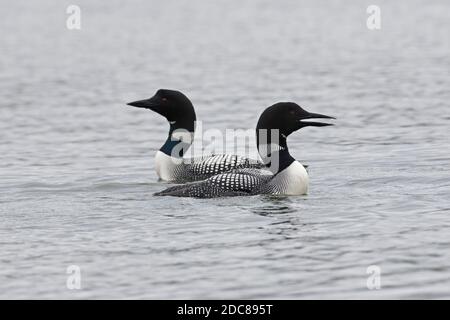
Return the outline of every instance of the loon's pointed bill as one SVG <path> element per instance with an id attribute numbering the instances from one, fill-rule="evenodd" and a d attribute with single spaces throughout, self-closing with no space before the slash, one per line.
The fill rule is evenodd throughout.
<path id="1" fill-rule="evenodd" d="M 302 117 L 305 119 L 316 118 L 335 119 L 337 118 L 330 116 L 317 113 L 314 113 L 308 112 L 307 116 Z"/>
<path id="2" fill-rule="evenodd" d="M 184 94 L 179 91 L 166 89 L 159 89 L 151 98 L 128 103 L 130 106 L 152 110 L 166 118 L 170 125 L 167 139 L 163 145 L 156 154 L 155 163 L 155 167 L 158 177 L 162 180 L 173 182 L 183 182 L 203 180 L 212 176 L 218 174 L 241 168 L 261 168 L 265 166 L 259 161 L 236 155 L 212 155 L 199 158 L 187 159 L 183 157 L 186 152 L 192 144 L 196 125 L 196 116 L 193 104 Z"/>
<path id="3" fill-rule="evenodd" d="M 292 133 L 306 126 L 328 126 L 328 123 L 301 121 L 305 119 L 321 118 L 334 119 L 333 117 L 309 112 L 292 102 L 280 102 L 265 109 L 259 118 L 256 128 L 256 138 L 258 151 L 266 168 L 262 169 L 240 169 L 216 175 L 204 180 L 168 188 L 154 195 L 161 196 L 169 196 L 186 197 L 209 198 L 229 196 L 242 196 L 263 194 L 282 195 L 303 195 L 308 192 L 309 176 L 304 166 L 290 155 L 287 144 L 287 137 Z M 275 148 L 266 148 L 275 144 Z M 266 134 L 269 129 L 271 134 Z M 272 137 L 273 132 L 276 136 Z"/>
<path id="4" fill-rule="evenodd" d="M 322 119 L 320 118 L 327 119 L 336 119 L 335 117 L 324 115 L 323 114 L 307 112 L 307 114 L 303 116 L 302 117 L 302 118 L 298 120 L 304 124 L 307 124 L 307 126 L 314 126 L 318 127 L 327 126 L 331 126 L 335 124 L 329 123 L 318 122 L 310 121 L 304 121 L 302 120 L 309 119 Z"/>
<path id="5" fill-rule="evenodd" d="M 164 110 L 165 106 L 167 108 L 164 103 L 167 100 L 162 100 L 162 98 L 155 94 L 154 96 L 148 99 L 134 101 L 126 104 L 134 107 L 148 109 L 165 116 L 168 110 Z"/>
<path id="6" fill-rule="evenodd" d="M 151 98 L 149 99 L 140 100 L 128 103 L 127 104 L 127 105 L 132 106 L 139 108 L 151 109 L 156 106 L 159 105 L 153 101 L 152 102 L 152 98 Z"/>

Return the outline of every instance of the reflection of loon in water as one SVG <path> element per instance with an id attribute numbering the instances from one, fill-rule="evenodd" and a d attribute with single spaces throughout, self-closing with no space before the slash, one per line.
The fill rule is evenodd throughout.
<path id="1" fill-rule="evenodd" d="M 238 196 L 262 194 L 289 195 L 301 195 L 306 194 L 308 190 L 309 178 L 304 166 L 290 155 L 287 144 L 287 137 L 293 132 L 307 126 L 314 126 L 319 127 L 332 125 L 328 123 L 305 121 L 305 119 L 322 118 L 335 119 L 329 116 L 308 112 L 295 103 L 289 102 L 280 102 L 269 107 L 261 114 L 256 128 L 257 136 L 257 146 L 260 156 L 268 166 L 263 169 L 247 168 L 234 170 L 230 172 L 219 174 L 202 181 L 171 187 L 155 194 L 161 196 L 171 196 L 188 197 L 209 198 L 225 196 Z M 270 132 L 262 142 L 261 138 L 263 131 Z"/>
<path id="2" fill-rule="evenodd" d="M 264 166 L 261 162 L 240 156 L 223 154 L 190 159 L 183 158 L 185 151 L 191 146 L 194 135 L 196 116 L 192 103 L 184 94 L 178 91 L 163 89 L 159 89 L 154 96 L 149 99 L 132 102 L 127 104 L 136 107 L 149 109 L 164 116 L 169 122 L 170 126 L 168 138 L 160 149 L 156 154 L 155 161 L 155 168 L 160 179 L 179 183 L 183 182 L 203 180 L 212 176 L 222 173 L 241 168 L 263 168 Z"/>

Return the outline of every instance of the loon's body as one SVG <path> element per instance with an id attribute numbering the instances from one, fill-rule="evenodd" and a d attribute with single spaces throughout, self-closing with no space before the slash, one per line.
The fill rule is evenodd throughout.
<path id="1" fill-rule="evenodd" d="M 265 194 L 280 195 L 301 195 L 306 194 L 308 190 L 309 178 L 306 170 L 300 162 L 296 161 L 277 175 L 273 175 L 270 171 L 262 169 L 239 169 L 234 171 L 213 176 L 203 181 L 196 182 L 178 186 L 174 186 L 155 194 L 159 196 L 172 196 L 185 197 L 208 198 L 231 196 L 239 196 Z"/>
<path id="2" fill-rule="evenodd" d="M 168 137 L 164 144 L 156 154 L 155 159 L 155 168 L 158 176 L 161 180 L 178 183 L 203 180 L 215 175 L 233 170 L 244 168 L 263 168 L 265 165 L 258 161 L 235 155 L 214 155 L 197 158 L 186 159 L 183 156 L 191 145 L 194 135 L 195 129 L 196 115 L 191 101 L 182 93 L 174 90 L 160 89 L 154 96 L 149 99 L 132 102 L 127 104 L 136 107 L 149 109 L 160 114 L 166 118 L 170 125 Z"/>
<path id="3" fill-rule="evenodd" d="M 327 126 L 332 124 L 316 122 L 304 122 L 303 119 L 320 118 L 334 118 L 325 115 L 310 113 L 293 103 L 278 103 L 266 109 L 260 117 L 256 128 L 257 136 L 257 145 L 259 153 L 265 164 L 265 168 L 259 169 L 252 168 L 238 169 L 212 176 L 202 181 L 171 187 L 155 194 L 159 196 L 168 196 L 210 198 L 228 196 L 238 196 L 264 194 L 283 195 L 302 195 L 308 192 L 309 177 L 304 166 L 290 155 L 287 145 L 287 136 L 293 132 L 305 126 Z M 266 134 L 270 130 L 270 135 Z"/>

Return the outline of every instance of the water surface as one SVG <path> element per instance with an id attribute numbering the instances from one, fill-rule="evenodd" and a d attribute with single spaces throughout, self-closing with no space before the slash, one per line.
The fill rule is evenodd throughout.
<path id="1" fill-rule="evenodd" d="M 448 1 L 378 1 L 382 14 L 382 30 L 368 31 L 366 24 L 368 2 L 280 1 L 122 1 L 97 2 L 78 0 L 82 15 L 82 30 L 66 29 L 68 1 L 1 1 L 0 74 L 0 298 L 370 298 L 450 298 L 450 175 L 449 106 L 450 26 Z M 204 200 L 153 197 L 153 193 L 167 186 L 156 179 L 153 156 L 167 135 L 167 123 L 156 114 L 125 106 L 127 102 L 151 96 L 159 88 L 176 88 L 191 97 L 204 129 L 252 129 L 261 110 L 276 101 L 294 101 L 312 111 L 337 116 L 335 128 L 306 128 L 288 138 L 292 155 L 310 165 L 310 195 L 299 197 L 242 197 Z M 66 286 L 68 265 L 81 267 L 82 290 L 69 290 Z M 381 271 L 381 290 L 369 290 L 366 285 L 369 265 L 378 265 Z"/>

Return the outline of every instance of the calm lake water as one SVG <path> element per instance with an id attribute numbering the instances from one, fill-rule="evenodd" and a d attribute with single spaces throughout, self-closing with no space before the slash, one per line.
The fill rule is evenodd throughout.
<path id="1" fill-rule="evenodd" d="M 0 74 L 0 298 L 345 298 L 450 298 L 450 112 L 450 3 L 446 1 L 345 1 L 261 1 L 107 1 L 35 1 L 1 1 Z M 155 197 L 151 195 L 168 185 L 157 181 L 153 156 L 167 135 L 167 121 L 151 112 L 126 106 L 127 102 L 152 96 L 158 87 L 178 89 L 190 96 L 204 129 L 251 129 L 264 108 L 278 101 L 294 101 L 311 111 L 337 116 L 336 126 L 327 128 L 305 128 L 288 139 L 292 155 L 309 165 L 310 191 L 308 196 L 277 198 L 262 196 L 203 200 Z M 66 29 L 66 7 L 74 3 L 81 7 L 81 30 Z M 381 6 L 381 30 L 368 30 L 366 7 L 372 3 Z M 81 269 L 81 290 L 69 290 L 66 285 L 70 264 Z M 368 290 L 368 266 L 379 266 L 381 289 Z"/>

